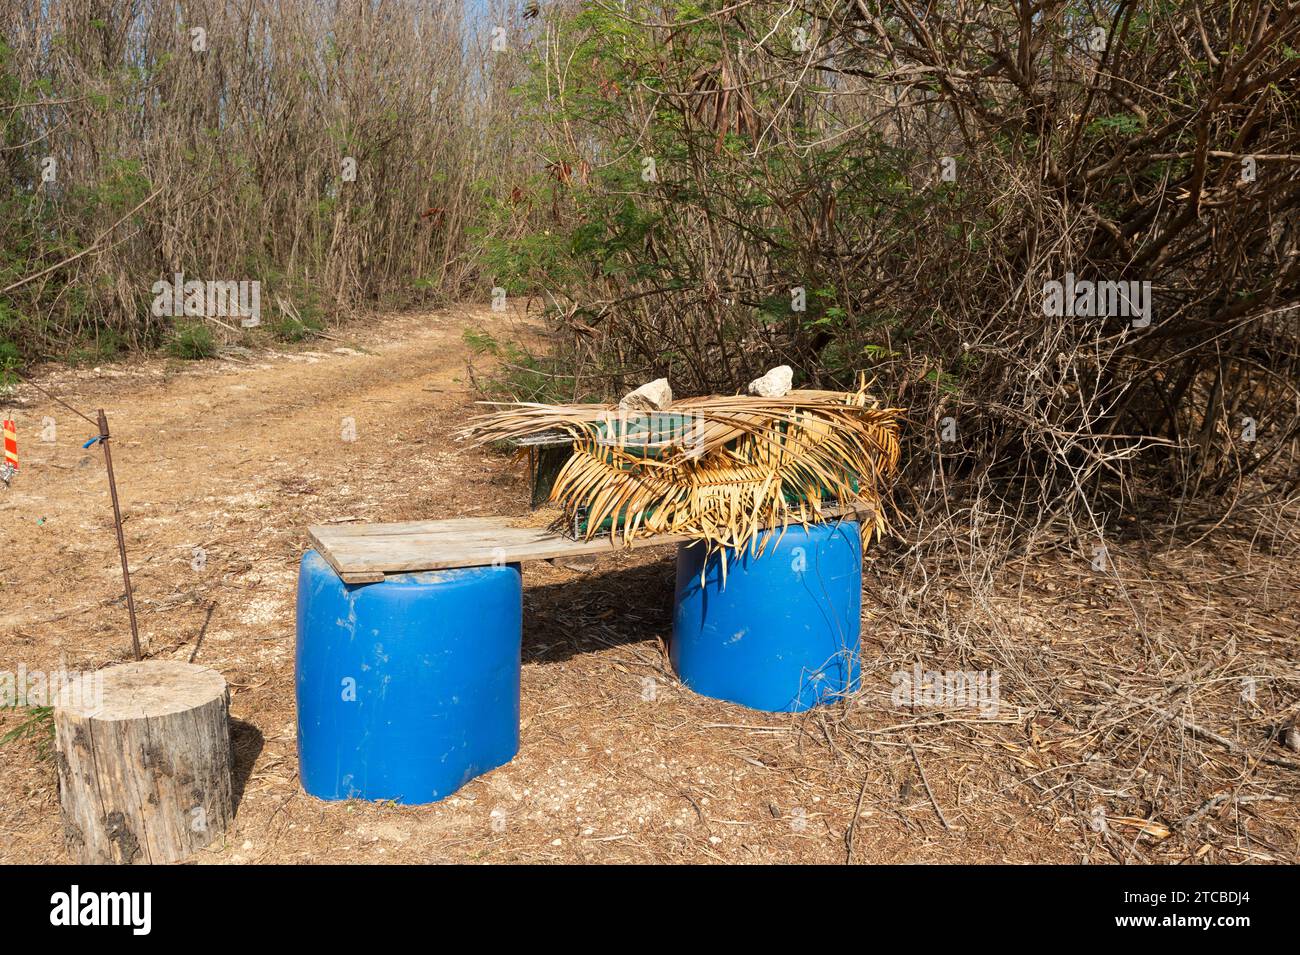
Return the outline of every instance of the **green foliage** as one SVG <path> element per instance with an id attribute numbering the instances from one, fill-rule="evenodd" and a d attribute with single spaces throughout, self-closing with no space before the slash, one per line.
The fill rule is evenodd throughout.
<path id="1" fill-rule="evenodd" d="M 0 746 L 6 745 L 24 740 L 32 740 L 37 748 L 37 757 L 41 760 L 47 759 L 53 750 L 55 731 L 52 706 L 32 706 L 24 708 L 27 715 L 17 726 L 0 736 Z"/>
<path id="2" fill-rule="evenodd" d="M 267 265 L 251 270 L 265 276 L 263 302 L 264 310 L 268 300 L 277 303 L 273 310 L 273 317 L 263 321 L 266 327 L 276 339 L 287 342 L 301 342 L 324 330 L 326 326 L 325 315 L 326 309 L 318 287 L 297 277 L 288 275 L 272 266 Z M 288 311 L 278 305 L 280 298 L 293 304 Z"/>
<path id="3" fill-rule="evenodd" d="M 16 370 L 21 364 L 20 355 L 16 344 L 8 340 L 0 339 L 0 388 L 9 388 L 18 381 Z"/>
<path id="4" fill-rule="evenodd" d="M 198 360 L 211 357 L 216 354 L 216 346 L 211 329 L 201 322 L 178 322 L 168 348 L 172 355 L 187 360 Z"/>
<path id="5" fill-rule="evenodd" d="M 1109 132 L 1127 136 L 1133 136 L 1141 130 L 1142 124 L 1140 117 L 1132 114 L 1117 114 L 1097 117 L 1089 124 L 1089 131 L 1094 133 Z"/>
<path id="6" fill-rule="evenodd" d="M 76 366 L 94 365 L 119 357 L 125 346 L 123 338 L 115 329 L 101 329 L 92 337 L 84 339 L 70 346 L 63 357 L 68 364 Z"/>
<path id="7" fill-rule="evenodd" d="M 943 193 L 915 191 L 902 171 L 904 157 L 869 129 L 813 150 L 755 149 L 764 117 L 789 104 L 785 68 L 771 78 L 744 77 L 746 103 L 707 97 L 709 90 L 741 84 L 726 50 L 783 24 L 775 8 L 756 7 L 749 23 L 692 12 L 712 6 L 677 3 L 666 8 L 677 24 L 670 50 L 654 30 L 598 7 L 586 7 L 557 21 L 566 64 L 564 96 L 557 99 L 541 59 L 519 92 L 536 122 L 564 124 L 571 134 L 551 152 L 551 169 L 588 169 L 588 175 L 542 177 L 530 183 L 530 200 L 552 212 L 485 245 L 486 268 L 510 292 L 549 292 L 578 303 L 613 296 L 621 319 L 641 310 L 671 313 L 664 325 L 636 335 L 640 361 L 674 373 L 679 382 L 694 390 L 730 388 L 752 368 L 711 367 L 690 358 L 703 342 L 723 353 L 761 327 L 784 354 L 814 356 L 840 335 L 858 333 L 864 303 L 861 288 L 848 287 L 840 259 L 829 257 L 837 221 L 883 221 L 901 243 L 927 205 L 953 201 Z M 773 139 L 826 139 L 802 106 Z M 644 118 L 628 110 L 635 90 L 661 94 Z M 735 260 L 748 260 L 766 279 L 723 277 Z M 792 311 L 790 291 L 795 284 L 808 288 L 806 312 Z M 751 352 L 741 360 L 748 365 L 784 356 Z M 572 143 L 599 144 L 593 151 L 569 149 Z M 655 175 L 647 174 L 646 158 L 654 159 Z M 829 88 L 822 82 L 800 98 Z M 689 98 L 679 91 L 704 91 Z"/>
<path id="8" fill-rule="evenodd" d="M 498 362 L 497 370 L 491 375 L 476 380 L 477 387 L 485 394 L 495 399 L 529 401 L 544 403 L 566 402 L 572 400 L 575 381 L 572 376 L 560 373 L 554 360 L 537 356 L 513 342 L 501 341 L 486 331 L 466 328 L 462 335 L 464 342 L 478 355 L 491 357 Z"/>
<path id="9" fill-rule="evenodd" d="M 287 342 L 300 342 L 309 338 L 315 333 L 323 330 L 323 325 L 319 320 L 313 317 L 305 316 L 298 318 L 288 315 L 281 315 L 268 323 L 269 329 L 277 339 Z"/>

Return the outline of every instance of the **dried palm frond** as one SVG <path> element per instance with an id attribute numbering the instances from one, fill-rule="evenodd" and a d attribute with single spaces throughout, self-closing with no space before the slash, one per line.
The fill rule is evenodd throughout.
<path id="1" fill-rule="evenodd" d="M 624 412 L 610 405 L 548 405 L 506 402 L 476 420 L 464 434 L 482 443 L 557 434 L 573 441 L 573 452 L 557 476 L 550 495 L 576 523 L 583 518 L 588 539 L 604 530 L 626 541 L 666 533 L 698 536 L 712 547 L 763 548 L 761 530 L 821 520 L 825 500 L 866 504 L 875 516 L 867 534 L 887 531 L 882 500 L 899 461 L 898 409 L 880 408 L 860 387 L 856 392 L 793 391 L 780 398 L 725 396 L 680 399 L 660 413 Z"/>

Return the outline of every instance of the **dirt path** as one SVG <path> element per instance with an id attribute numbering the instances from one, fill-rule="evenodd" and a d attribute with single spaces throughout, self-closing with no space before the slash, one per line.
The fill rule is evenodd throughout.
<path id="1" fill-rule="evenodd" d="M 507 338 L 522 331 L 518 322 L 481 309 L 389 318 L 349 332 L 349 346 L 332 342 L 231 360 L 188 363 L 155 358 L 134 365 L 49 374 L 40 380 L 83 410 L 108 410 L 143 636 L 148 655 L 201 662 L 222 671 L 232 687 L 240 803 L 231 839 L 200 862 L 474 861 L 843 861 L 850 840 L 855 861 L 1077 861 L 1095 849 L 1084 819 L 1065 827 L 1016 784 L 1020 751 L 942 768 L 947 742 L 929 744 L 924 788 L 905 740 L 883 735 L 865 765 L 827 713 L 768 717 L 685 692 L 663 667 L 672 587 L 671 552 L 659 548 L 606 557 L 587 575 L 540 564 L 526 566 L 522 749 L 516 760 L 429 808 L 321 802 L 304 795 L 297 782 L 293 696 L 293 586 L 308 524 L 336 520 L 388 521 L 523 512 L 526 477 L 503 458 L 456 444 L 451 437 L 473 411 L 463 331 L 473 327 Z M 129 655 L 129 641 L 101 455 L 81 447 L 92 427 L 26 387 L 16 408 L 23 460 L 13 487 L 0 493 L 0 670 L 98 667 Z M 0 861 L 62 861 L 53 763 L 26 741 L 0 748 Z M 47 415 L 58 425 L 55 442 L 36 440 Z M 0 713 L 0 732 L 17 724 L 18 715 Z M 884 733 L 897 712 L 875 720 Z M 941 823 L 934 801 L 949 809 Z"/>
<path id="2" fill-rule="evenodd" d="M 208 662 L 225 673 L 235 692 L 233 710 L 264 737 L 256 769 L 261 781 L 294 779 L 292 689 L 292 602 L 295 574 L 308 523 L 343 519 L 392 520 L 494 511 L 501 488 L 500 468 L 483 456 L 461 452 L 450 436 L 471 409 L 463 332 L 466 326 L 502 334 L 513 322 L 484 309 L 455 315 L 403 316 L 359 332 L 356 342 L 251 355 L 248 360 L 185 363 L 156 358 L 137 365 L 53 374 L 42 382 L 80 410 L 106 409 L 114 437 L 115 461 L 146 653 Z M 31 389 L 22 390 L 28 402 L 14 412 L 22 442 L 20 474 L 1 500 L 0 569 L 4 598 L 0 616 L 4 669 L 90 668 L 127 655 L 130 647 L 101 454 L 81 448 L 93 427 Z M 22 808 L 5 799 L 11 858 L 50 859 L 60 857 L 45 765 L 26 767 Z M 55 441 L 39 441 L 46 417 L 55 419 Z M 254 810 L 257 794 L 249 792 L 245 809 Z"/>
<path id="3" fill-rule="evenodd" d="M 442 315 L 425 322 L 407 318 L 372 331 L 362 348 L 272 353 L 244 363 L 215 362 L 186 367 L 157 360 L 132 368 L 113 368 L 57 377 L 46 383 L 87 411 L 103 405 L 111 423 L 131 549 L 145 602 L 161 596 L 145 583 L 156 578 L 198 586 L 200 579 L 174 581 L 176 568 L 190 565 L 199 546 L 216 574 L 238 573 L 229 559 L 267 561 L 298 540 L 298 518 L 327 519 L 343 516 L 340 507 L 359 519 L 374 519 L 426 509 L 455 482 L 445 468 L 467 466 L 444 441 L 470 397 L 465 380 L 467 350 L 460 338 L 467 319 L 451 324 Z M 93 428 L 65 409 L 43 399 L 15 415 L 24 439 L 22 475 L 5 499 L 4 555 L 22 560 L 5 564 L 10 609 L 65 611 L 69 588 L 88 601 L 112 595 L 118 577 L 105 546 L 112 545 L 110 512 L 98 453 L 80 447 Z M 46 415 L 54 417 L 58 438 L 52 445 L 34 439 Z M 502 326 L 498 317 L 486 312 L 467 318 L 477 327 Z"/>

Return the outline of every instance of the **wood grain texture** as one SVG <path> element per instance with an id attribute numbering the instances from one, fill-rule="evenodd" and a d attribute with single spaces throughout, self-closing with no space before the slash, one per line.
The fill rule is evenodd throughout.
<path id="1" fill-rule="evenodd" d="M 177 661 L 131 662 L 82 676 L 61 689 L 54 707 L 62 815 L 67 851 L 75 863 L 141 864 L 178 862 L 225 835 L 233 815 L 227 684 L 217 671 Z"/>
<path id="2" fill-rule="evenodd" d="M 461 518 L 448 520 L 356 525 L 315 525 L 307 528 L 313 546 L 347 584 L 379 582 L 388 574 L 554 559 L 606 553 L 627 547 L 621 540 L 613 541 L 606 535 L 588 540 L 574 540 L 548 529 L 510 526 L 511 518 Z M 826 508 L 822 515 L 828 519 L 864 518 L 873 512 L 864 505 L 846 505 Z M 629 547 L 661 546 L 691 540 L 688 535 L 661 535 L 635 540 Z"/>

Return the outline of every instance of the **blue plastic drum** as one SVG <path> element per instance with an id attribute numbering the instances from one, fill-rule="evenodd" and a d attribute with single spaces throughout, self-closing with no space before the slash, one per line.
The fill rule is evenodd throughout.
<path id="1" fill-rule="evenodd" d="M 767 711 L 801 711 L 842 697 L 858 688 L 862 575 L 862 550 L 858 523 L 846 522 L 789 527 L 776 544 L 779 530 L 770 532 L 763 553 L 714 552 L 705 568 L 705 546 L 697 542 L 678 547 L 675 608 L 671 660 L 683 684 L 699 694 Z M 725 554 L 728 564 L 724 588 L 721 562 Z"/>
<path id="2" fill-rule="evenodd" d="M 373 584 L 347 585 L 316 551 L 308 551 L 301 561 L 297 600 L 296 686 L 300 774 L 305 791 L 316 797 L 333 800 L 355 798 L 417 804 L 441 800 L 474 777 L 512 760 L 519 747 L 522 593 L 521 573 L 518 564 L 395 575 Z"/>

